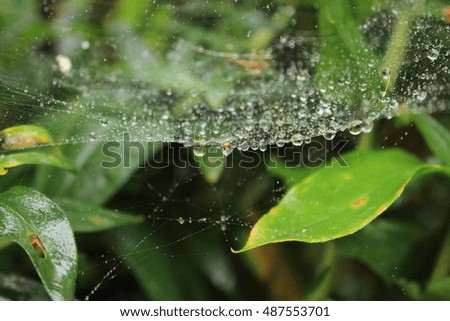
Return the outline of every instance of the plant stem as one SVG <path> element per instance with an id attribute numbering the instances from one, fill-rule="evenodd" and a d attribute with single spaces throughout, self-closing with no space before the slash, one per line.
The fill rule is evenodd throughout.
<path id="1" fill-rule="evenodd" d="M 386 78 L 384 79 L 385 83 L 385 89 L 381 96 L 385 97 L 387 93 L 391 91 L 396 82 L 405 54 L 405 48 L 407 47 L 411 20 L 414 15 L 410 10 L 403 9 L 399 12 L 397 21 L 394 27 L 394 29 L 390 43 L 383 61 L 381 65 L 381 73 L 387 72 Z M 363 149 L 369 149 L 373 146 L 374 138 L 374 130 L 371 132 L 361 137 L 358 142 L 358 148 Z"/>
<path id="2" fill-rule="evenodd" d="M 449 273 L 450 267 L 450 223 L 447 230 L 447 233 L 437 260 L 432 274 L 429 281 L 428 286 L 429 286 L 435 282 L 447 277 Z"/>
<path id="3" fill-rule="evenodd" d="M 375 139 L 375 134 L 376 130 L 375 125 L 374 127 L 370 132 L 366 133 L 360 135 L 357 142 L 357 148 L 361 150 L 367 150 L 371 149 L 374 145 Z"/>
<path id="4" fill-rule="evenodd" d="M 410 23 L 412 14 L 410 10 L 404 9 L 398 14 L 398 19 L 396 24 L 394 28 L 393 34 L 385 57 L 381 67 L 381 72 L 388 71 L 389 75 L 385 82 L 386 87 L 385 89 L 384 96 L 392 89 L 395 83 L 399 73 L 401 65 L 403 61 L 408 40 Z"/>

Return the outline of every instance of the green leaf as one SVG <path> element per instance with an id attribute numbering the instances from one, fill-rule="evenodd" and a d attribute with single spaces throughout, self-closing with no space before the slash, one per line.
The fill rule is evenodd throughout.
<path id="1" fill-rule="evenodd" d="M 411 263 L 415 246 L 424 239 L 420 237 L 423 232 L 410 223 L 407 223 L 384 219 L 378 219 L 364 228 L 360 232 L 350 236 L 336 240 L 336 245 L 339 256 L 355 258 L 365 263 L 386 281 L 390 282 L 394 281 L 393 276 L 406 275 L 413 268 L 418 267 Z"/>
<path id="2" fill-rule="evenodd" d="M 423 295 L 422 300 L 450 300 L 450 277 L 445 278 L 447 279 L 440 280 L 431 284 Z"/>
<path id="3" fill-rule="evenodd" d="M 310 175 L 311 175 L 314 169 L 305 167 L 286 167 L 284 162 L 280 159 L 276 159 L 274 165 L 268 166 L 268 169 L 271 174 L 282 179 L 287 185 L 287 186 L 292 187 L 293 185 L 298 183 Z"/>
<path id="4" fill-rule="evenodd" d="M 62 199 L 59 203 L 61 207 L 67 216 L 74 232 L 97 232 L 125 225 L 141 223 L 144 219 L 142 216 L 132 215 L 121 212 L 109 210 L 94 204 L 87 203 L 83 201 L 71 199 Z"/>
<path id="5" fill-rule="evenodd" d="M 75 281 L 77 273 L 77 257 L 75 240 L 67 218 L 59 207 L 53 202 L 35 190 L 21 186 L 16 186 L 0 195 L 0 236 L 5 236 L 17 243 L 26 251 L 50 296 L 54 300 L 72 300 L 74 297 Z"/>
<path id="6" fill-rule="evenodd" d="M 52 139 L 50 135 L 46 129 L 42 127 L 34 125 L 20 125 L 3 129 L 5 130 L 0 131 L 0 143 L 2 143 L 1 147 L 6 150 L 10 150 L 30 148 L 36 147 L 40 145 L 48 144 L 52 143 Z"/>
<path id="7" fill-rule="evenodd" d="M 425 114 L 415 115 L 413 119 L 415 124 L 416 124 L 433 153 L 447 165 L 450 166 L 450 131 L 437 121 L 430 116 Z"/>
<path id="8" fill-rule="evenodd" d="M 131 226 L 108 233 L 108 238 L 114 245 L 114 249 L 123 259 L 138 283 L 142 290 L 149 300 L 207 300 L 211 285 L 200 267 L 207 263 L 212 270 L 212 263 L 206 261 L 216 259 L 214 264 L 222 264 L 221 268 L 216 268 L 216 274 L 219 270 L 226 270 L 227 266 L 215 253 L 221 253 L 218 248 L 220 243 L 212 241 L 211 237 L 205 238 L 201 244 L 193 239 L 193 246 L 188 248 L 183 247 L 186 252 L 198 251 L 210 254 L 203 258 L 192 256 L 182 257 L 169 255 L 173 249 L 165 247 L 173 243 L 174 239 L 172 233 L 163 233 L 154 226 L 155 231 L 148 234 L 149 228 L 136 228 Z M 178 268 L 182 265 L 182 269 Z"/>
<path id="9" fill-rule="evenodd" d="M 76 176 L 49 168 L 40 168 L 37 172 L 34 187 L 42 191 L 47 195 L 53 198 L 59 198 L 68 197 L 72 199 L 81 199 L 92 204 L 102 204 L 112 197 L 130 178 L 137 169 L 160 150 L 162 144 L 158 143 L 142 143 L 143 150 L 132 148 L 127 149 L 123 147 L 126 142 L 117 143 L 112 150 L 116 152 L 120 155 L 122 162 L 112 167 L 102 166 L 103 161 L 109 161 L 108 157 L 105 156 L 102 143 L 91 142 L 86 144 L 70 145 L 64 146 L 62 149 L 64 154 L 75 162 L 79 171 Z M 129 163 L 124 165 L 125 153 L 129 159 Z M 50 174 L 52 178 L 52 184 L 48 184 L 48 178 Z"/>
<path id="10" fill-rule="evenodd" d="M 64 157 L 59 155 L 55 155 L 42 152 L 32 151 L 34 152 L 30 152 L 16 153 L 4 155 L 0 155 L 0 176 L 8 174 L 8 169 L 22 165 L 28 165 L 32 164 L 41 165 L 48 165 L 67 170 L 74 171 L 75 167 L 73 163 L 68 159 Z"/>
<path id="11" fill-rule="evenodd" d="M 111 239 L 113 239 L 117 253 L 124 257 L 126 264 L 130 266 L 133 274 L 138 281 L 140 286 L 149 299 L 158 300 L 182 300 L 183 296 L 180 285 L 175 272 L 176 268 L 169 257 L 158 252 L 157 241 L 155 243 L 155 237 L 149 238 L 145 237 L 143 240 L 139 240 L 139 230 L 132 228 L 111 235 Z M 139 247 L 135 247 L 138 241 Z"/>
<path id="12" fill-rule="evenodd" d="M 398 278 L 395 283 L 400 287 L 402 288 L 402 290 L 406 296 L 413 300 L 421 300 L 422 298 L 422 292 L 421 285 L 417 282 L 409 280 L 405 278 Z"/>
<path id="13" fill-rule="evenodd" d="M 0 139 L 1 149 L 8 151 L 13 150 L 18 150 L 37 147 L 41 145 L 47 145 L 52 144 L 53 140 L 49 133 L 44 127 L 33 125 L 19 125 L 3 129 L 0 133 Z M 70 160 L 63 157 L 58 150 L 53 149 L 46 151 L 32 151 L 2 155 L 0 155 L 0 175 L 4 175 L 8 173 L 8 169 L 14 167 L 27 164 L 49 165 L 68 170 L 75 170 L 75 166 Z"/>
<path id="14" fill-rule="evenodd" d="M 256 223 L 252 229 L 247 243 L 239 252 L 245 251 L 265 244 L 288 241 L 300 241 L 309 243 L 323 242 L 351 234 L 361 229 L 383 212 L 399 197 L 408 183 L 420 170 L 420 174 L 432 172 L 443 172 L 450 175 L 450 169 L 422 164 L 416 157 L 399 150 L 394 149 L 381 151 L 356 151 L 343 156 L 348 167 L 343 167 L 336 161 L 320 169 L 288 191 L 279 204 L 273 208 Z"/>
<path id="15" fill-rule="evenodd" d="M 116 3 L 115 11 L 118 19 L 128 23 L 132 26 L 137 25 L 143 20 L 148 9 L 152 6 L 152 2 L 142 1 L 138 1 L 133 3 L 125 0 L 121 0 Z"/>
<path id="16" fill-rule="evenodd" d="M 2 297 L 3 298 L 11 300 L 16 300 L 23 301 L 27 300 L 32 301 L 41 301 L 50 299 L 45 289 L 42 284 L 30 279 L 14 274 L 5 274 L 0 271 L 0 301 Z"/>

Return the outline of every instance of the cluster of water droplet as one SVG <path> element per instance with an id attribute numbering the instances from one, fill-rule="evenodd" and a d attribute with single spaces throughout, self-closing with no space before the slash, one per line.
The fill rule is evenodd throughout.
<path id="1" fill-rule="evenodd" d="M 282 146 L 289 143 L 299 146 L 310 142 L 313 137 L 320 136 L 331 141 L 339 131 L 347 130 L 354 135 L 372 131 L 374 120 L 385 117 L 390 118 L 406 110 L 413 112 L 429 112 L 448 108 L 450 82 L 448 25 L 436 25 L 435 19 L 418 19 L 412 24 L 410 40 L 394 89 L 388 92 L 384 86 L 375 87 L 362 74 L 355 79 L 351 70 L 341 70 L 337 79 L 320 74 L 321 54 L 318 36 L 280 36 L 266 52 L 255 54 L 241 54 L 216 52 L 181 41 L 176 42 L 161 64 L 152 51 L 134 38 L 118 42 L 118 50 L 133 75 L 133 82 L 125 79 L 117 72 L 98 79 L 88 67 L 78 64 L 66 55 L 57 55 L 54 62 L 61 75 L 56 85 L 74 88 L 80 93 L 76 101 L 55 103 L 51 110 L 56 112 L 46 126 L 60 133 L 62 124 L 78 122 L 77 126 L 85 128 L 85 136 L 77 134 L 63 137 L 62 143 L 73 143 L 82 141 L 123 140 L 123 133 L 129 133 L 130 140 L 177 142 L 194 147 L 196 155 L 203 155 L 203 145 L 216 145 L 227 155 L 235 148 L 243 150 L 265 150 L 268 145 Z M 383 42 L 389 42 L 389 36 L 395 22 L 395 14 L 379 12 L 361 26 L 361 31 L 373 38 L 370 50 L 383 52 Z M 363 64 L 367 75 L 377 75 L 381 84 L 391 81 L 391 69 L 381 70 L 376 61 L 352 61 L 355 65 Z M 95 45 L 83 39 L 77 48 L 82 52 L 95 51 Z M 430 37 L 430 32 L 438 35 Z"/>

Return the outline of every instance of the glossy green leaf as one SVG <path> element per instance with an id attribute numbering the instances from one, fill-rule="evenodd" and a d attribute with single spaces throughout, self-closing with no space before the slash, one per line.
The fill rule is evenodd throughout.
<path id="1" fill-rule="evenodd" d="M 17 186 L 0 195 L 0 235 L 5 236 L 17 243 L 26 251 L 50 296 L 54 300 L 72 300 L 74 296 L 75 282 L 77 271 L 77 257 L 75 240 L 68 220 L 60 208 L 56 204 L 40 193 L 32 189 L 21 186 Z"/>
<path id="2" fill-rule="evenodd" d="M 3 129 L 0 133 L 0 139 L 1 147 L 6 150 L 11 150 L 31 148 L 36 147 L 40 145 L 48 144 L 52 143 L 52 139 L 50 135 L 46 129 L 42 127 L 34 125 L 19 125 Z"/>
<path id="3" fill-rule="evenodd" d="M 318 170 L 313 174 L 289 190 L 279 204 L 273 208 L 256 223 L 250 233 L 247 243 L 239 252 L 248 250 L 265 244 L 288 241 L 300 241 L 309 243 L 323 242 L 351 234 L 361 229 L 383 212 L 400 196 L 408 182 L 420 171 L 420 174 L 431 172 L 444 172 L 450 175 L 450 169 L 437 166 L 433 167 L 422 163 L 415 157 L 400 150 L 393 149 L 381 151 L 355 151 L 344 156 L 344 161 L 349 165 L 343 168 L 335 159 L 332 164 Z"/>
<path id="4" fill-rule="evenodd" d="M 443 161 L 446 165 L 450 165 L 450 131 L 432 117 L 423 113 L 422 115 L 414 115 L 414 122 L 419 129 L 427 143 L 429 147 L 437 157 Z"/>
<path id="5" fill-rule="evenodd" d="M 74 171 L 75 167 L 73 163 L 68 159 L 62 156 L 40 152 L 32 151 L 34 152 L 26 152 L 3 155 L 0 155 L 0 175 L 5 175 L 8 173 L 8 169 L 22 165 L 28 165 L 32 164 L 41 165 L 48 165 L 67 170 Z"/>
<path id="6" fill-rule="evenodd" d="M 49 300 L 50 298 L 42 284 L 31 279 L 27 278 L 14 274 L 5 274 L 0 271 L 0 300 L 2 298 L 10 300 L 28 301 L 38 301 Z"/>
<path id="7" fill-rule="evenodd" d="M 144 219 L 142 216 L 132 215 L 121 212 L 109 210 L 101 207 L 97 205 L 84 202 L 85 201 L 70 199 L 62 199 L 59 204 L 67 216 L 67 217 L 74 232 L 97 232 L 125 225 L 141 223 Z"/>
<path id="8" fill-rule="evenodd" d="M 281 160 L 277 159 L 275 162 L 274 166 L 269 166 L 268 169 L 271 174 L 282 179 L 286 183 L 288 187 L 290 187 L 298 183 L 310 175 L 311 175 L 314 169 L 305 167 L 292 167 L 290 168 L 285 166 L 285 165 Z"/>

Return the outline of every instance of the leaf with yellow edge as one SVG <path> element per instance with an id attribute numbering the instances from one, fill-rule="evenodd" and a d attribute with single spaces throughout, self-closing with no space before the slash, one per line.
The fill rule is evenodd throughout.
<path id="1" fill-rule="evenodd" d="M 436 172 L 443 172 L 450 176 L 450 168 L 426 165 L 412 155 L 397 149 L 379 151 L 356 151 L 345 155 L 344 159 L 348 166 L 343 167 L 336 161 L 316 171 L 311 175 L 291 188 L 278 205 L 274 207 L 255 224 L 251 231 L 247 242 L 241 250 L 234 252 L 243 252 L 270 243 L 290 241 L 298 241 L 310 243 L 327 241 L 351 234 L 361 229 L 386 210 L 402 193 L 407 183 L 417 175 Z"/>
<path id="2" fill-rule="evenodd" d="M 52 143 L 52 139 L 50 135 L 46 129 L 42 127 L 34 125 L 19 125 L 3 129 L 0 133 L 0 141 L 1 147 L 5 150 L 13 150 L 31 148 L 37 147 L 37 146 L 50 144 Z"/>
<path id="3" fill-rule="evenodd" d="M 68 159 L 62 156 L 48 153 L 33 151 L 28 152 L 15 153 L 4 155 L 0 155 L 0 175 L 5 175 L 8 173 L 8 169 L 10 168 L 28 164 L 46 165 L 50 165 L 56 167 L 67 170 L 75 170 L 75 165 Z"/>

